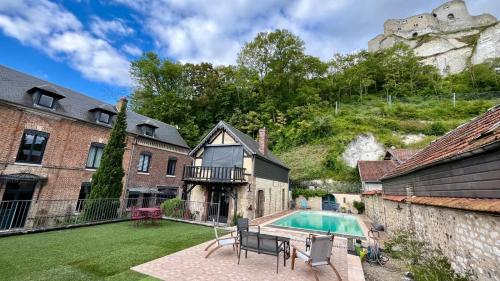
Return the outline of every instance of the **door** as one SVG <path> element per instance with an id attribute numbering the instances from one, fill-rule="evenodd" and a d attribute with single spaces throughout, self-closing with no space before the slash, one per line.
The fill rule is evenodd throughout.
<path id="1" fill-rule="evenodd" d="M 229 203 L 230 197 L 228 192 L 222 188 L 220 187 L 210 187 L 209 189 L 208 198 L 208 202 L 213 203 L 217 203 L 219 207 L 218 214 L 219 222 L 222 223 L 227 223 L 229 210 Z M 209 220 L 215 219 L 217 222 L 217 217 L 216 219 L 217 214 L 211 212 L 210 215 Z"/>
<path id="2" fill-rule="evenodd" d="M 265 197 L 264 190 L 259 190 L 258 193 L 257 200 L 257 204 L 256 217 L 262 217 L 264 214 L 264 209 Z"/>
<path id="3" fill-rule="evenodd" d="M 335 196 L 331 194 L 328 194 L 322 197 L 322 210 L 327 210 L 336 211 L 338 208 L 338 204 L 336 204 L 335 200 Z"/>
<path id="4" fill-rule="evenodd" d="M 35 183 L 30 182 L 20 183 L 7 183 L 0 207 L 0 229 L 20 228 L 24 226 L 30 207 L 35 185 Z"/>

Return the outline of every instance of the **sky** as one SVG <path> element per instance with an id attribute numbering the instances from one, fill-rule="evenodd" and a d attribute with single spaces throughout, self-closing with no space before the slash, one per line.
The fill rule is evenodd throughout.
<path id="1" fill-rule="evenodd" d="M 234 64 L 239 51 L 245 43 L 252 40 L 258 32 L 280 29 L 288 29 L 305 41 L 306 53 L 328 60 L 337 52 L 346 53 L 366 49 L 368 40 L 383 32 L 383 22 L 390 18 L 402 18 L 430 11 L 446 1 L 432 0 L 419 1 L 411 0 L 208 0 L 203 1 L 187 0 L 41 0 L 37 1 L 17 0 L 0 0 L 0 64 L 75 90 L 101 100 L 113 103 L 120 97 L 130 95 L 135 85 L 129 75 L 130 62 L 139 58 L 145 52 L 157 52 L 161 58 L 184 62 L 210 62 L 215 65 Z M 467 0 L 467 4 L 472 15 L 488 12 L 500 19 L 500 0 Z"/>

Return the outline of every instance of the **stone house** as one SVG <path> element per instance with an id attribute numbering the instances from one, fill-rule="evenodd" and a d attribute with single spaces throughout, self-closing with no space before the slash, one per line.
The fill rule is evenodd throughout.
<path id="1" fill-rule="evenodd" d="M 103 149 L 108 140 L 115 117 L 124 100 L 113 106 L 71 90 L 0 65 L 0 200 L 73 200 L 85 198 L 90 191 L 92 175 L 99 165 Z M 168 197 L 175 196 L 182 185 L 182 166 L 190 163 L 189 148 L 175 127 L 165 124 L 128 110 L 127 115 L 128 131 L 123 166 L 125 171 L 123 196 L 139 197 L 144 194 L 160 193 Z"/>
<path id="2" fill-rule="evenodd" d="M 267 145 L 268 137 L 266 129 L 259 129 L 259 140 L 257 141 L 228 124 L 222 121 L 216 125 L 190 153 L 194 160 L 194 165 L 184 167 L 183 179 L 187 185 L 190 201 L 216 203 L 220 204 L 219 222 L 230 221 L 235 214 L 251 219 L 271 214 L 280 211 L 288 209 L 289 201 L 289 169 L 269 151 Z M 209 214 L 203 210 L 203 219 L 210 221 L 215 214 Z"/>
<path id="3" fill-rule="evenodd" d="M 358 161 L 358 169 L 362 186 L 362 192 L 375 191 L 375 190 L 380 191 L 382 190 L 381 178 L 390 171 L 410 158 L 418 152 L 420 151 L 416 149 L 400 149 L 392 148 L 387 150 L 383 160 L 369 161 L 364 161 L 362 160 Z"/>
<path id="4" fill-rule="evenodd" d="M 364 198 L 366 213 L 372 221 L 384 225 L 389 234 L 402 229 L 413 231 L 422 239 L 447 256 L 455 270 L 462 273 L 469 272 L 474 280 L 500 280 L 500 246 L 499 242 L 500 235 L 500 104 L 478 117 L 448 133 L 389 172 L 381 178 L 383 188 L 382 193 L 365 194 Z"/>

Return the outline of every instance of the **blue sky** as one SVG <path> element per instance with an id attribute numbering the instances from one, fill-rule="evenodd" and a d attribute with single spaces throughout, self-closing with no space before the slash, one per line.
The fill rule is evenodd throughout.
<path id="1" fill-rule="evenodd" d="M 138 58 L 143 52 L 152 51 L 159 53 L 161 57 L 184 62 L 210 62 L 216 65 L 234 63 L 238 52 L 244 43 L 251 40 L 258 32 L 282 28 L 288 29 L 301 37 L 306 42 L 306 52 L 327 60 L 336 52 L 343 53 L 366 49 L 368 40 L 382 32 L 384 21 L 389 18 L 401 18 L 429 11 L 446 1 L 430 0 L 422 1 L 400 0 L 301 0 L 290 1 L 280 0 L 208 0 L 204 1 L 184 0 L 111 0 L 81 0 L 53 1 L 0 0 L 0 64 L 19 70 L 112 103 L 120 97 L 130 95 L 134 84 L 128 75 L 130 61 Z M 469 11 L 474 15 L 487 12 L 500 18 L 500 0 L 468 0 Z"/>

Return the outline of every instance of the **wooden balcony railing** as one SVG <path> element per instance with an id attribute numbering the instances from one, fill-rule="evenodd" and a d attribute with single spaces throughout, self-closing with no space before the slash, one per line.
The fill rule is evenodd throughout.
<path id="1" fill-rule="evenodd" d="M 240 167 L 223 167 L 201 166 L 184 166 L 183 175 L 183 180 L 189 182 L 207 182 L 230 183 L 246 183 L 245 174 L 245 169 Z"/>

